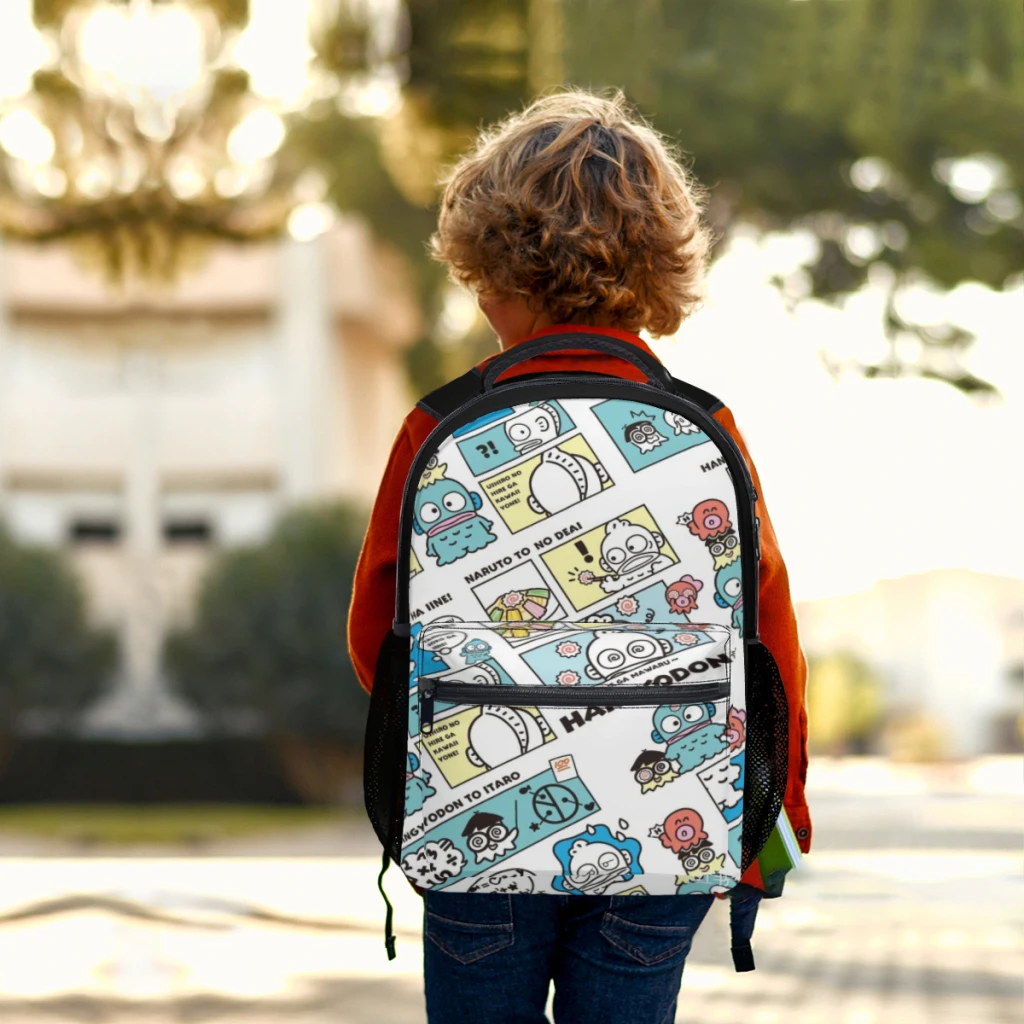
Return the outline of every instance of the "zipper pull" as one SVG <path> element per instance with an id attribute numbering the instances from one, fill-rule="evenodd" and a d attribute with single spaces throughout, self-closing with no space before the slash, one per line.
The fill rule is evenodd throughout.
<path id="1" fill-rule="evenodd" d="M 420 733 L 429 733 L 432 729 L 434 709 L 434 679 L 421 679 L 419 684 Z"/>

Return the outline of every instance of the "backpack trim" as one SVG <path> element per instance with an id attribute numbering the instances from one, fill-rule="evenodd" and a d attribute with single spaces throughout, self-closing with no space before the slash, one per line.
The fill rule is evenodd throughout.
<path id="1" fill-rule="evenodd" d="M 481 394 L 482 372 L 474 367 L 466 373 L 429 393 L 418 401 L 416 406 L 439 422 L 446 418 L 472 399 Z M 710 415 L 725 407 L 723 402 L 714 395 L 678 378 L 670 377 L 674 394 L 698 406 Z M 500 382 L 495 387 L 500 388 L 516 383 L 555 376 L 551 371 L 540 371 L 536 373 L 519 375 L 506 382 Z M 573 378 L 592 377 L 610 380 L 624 380 L 613 376 L 585 371 L 573 373 Z"/>

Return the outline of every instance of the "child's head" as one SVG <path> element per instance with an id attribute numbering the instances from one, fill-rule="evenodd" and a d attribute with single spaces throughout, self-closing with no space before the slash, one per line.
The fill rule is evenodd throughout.
<path id="1" fill-rule="evenodd" d="M 455 165 L 446 183 L 433 250 L 436 258 L 449 264 L 453 278 L 477 291 L 483 308 L 509 300 L 524 300 L 545 322 L 614 326 L 635 331 L 645 327 L 653 336 L 671 334 L 698 304 L 710 237 L 701 220 L 702 193 L 661 136 L 629 110 L 620 92 L 607 99 L 579 91 L 567 91 L 544 97 L 482 134 L 477 146 Z"/>

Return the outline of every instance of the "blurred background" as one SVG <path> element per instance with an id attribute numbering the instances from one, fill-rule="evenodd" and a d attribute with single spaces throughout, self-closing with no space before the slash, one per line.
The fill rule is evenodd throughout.
<path id="1" fill-rule="evenodd" d="M 386 964 L 373 879 L 378 848 L 361 811 L 361 738 L 366 702 L 346 658 L 345 618 L 362 529 L 395 431 L 414 400 L 495 348 L 473 300 L 426 257 L 441 173 L 485 125 L 558 84 L 618 88 L 681 148 L 710 195 L 708 213 L 718 239 L 705 308 L 654 349 L 677 375 L 724 397 L 748 439 L 787 562 L 808 659 L 814 849 L 780 901 L 762 910 L 756 974 L 732 975 L 724 917 L 716 907 L 687 965 L 678 1021 L 824 1024 L 1021 1021 L 1024 882 L 1024 548 L 1015 532 L 1024 510 L 1019 451 L 1024 430 L 1024 21 L 1019 0 L 635 0 L 0 0 L 0 1019 L 5 1021 L 423 1021 L 415 896 L 396 875 L 401 958 Z"/>

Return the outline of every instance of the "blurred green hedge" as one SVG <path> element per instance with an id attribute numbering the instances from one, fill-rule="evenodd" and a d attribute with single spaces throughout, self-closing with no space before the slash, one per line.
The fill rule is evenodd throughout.
<path id="1" fill-rule="evenodd" d="M 111 632 L 92 628 L 86 620 L 84 595 L 74 572 L 61 555 L 49 550 L 18 545 L 0 525 L 0 735 L 28 729 L 35 732 L 63 732 L 77 725 L 82 711 L 105 691 L 118 661 L 116 640 Z"/>
<path id="2" fill-rule="evenodd" d="M 224 552 L 212 566 L 201 591 L 192 624 L 169 635 L 165 649 L 165 663 L 175 690 L 206 715 L 212 730 L 226 733 L 256 732 L 273 737 L 292 737 L 359 750 L 368 702 L 350 663 L 346 639 L 346 624 L 353 575 L 365 526 L 363 515 L 344 505 L 330 505 L 293 511 L 282 518 L 269 540 L 262 546 Z"/>

